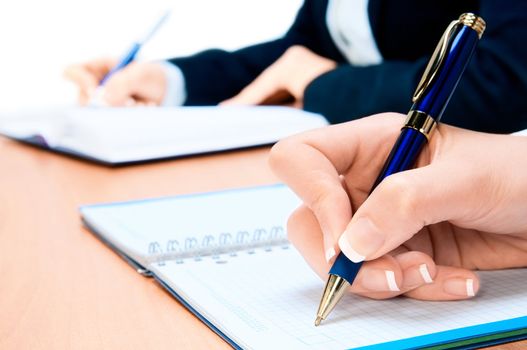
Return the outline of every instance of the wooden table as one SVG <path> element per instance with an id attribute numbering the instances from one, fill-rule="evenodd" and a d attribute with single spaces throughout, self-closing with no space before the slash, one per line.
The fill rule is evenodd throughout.
<path id="1" fill-rule="evenodd" d="M 151 279 L 140 276 L 121 259 L 86 230 L 81 224 L 77 207 L 82 204 L 154 197 L 274 183 L 278 181 L 267 167 L 267 148 L 198 157 L 113 169 L 45 152 L 1 138 L 0 143 L 0 349 L 230 349 L 229 345 L 211 331 Z M 527 346 L 527 342 L 502 345 L 499 349 L 518 349 Z"/>

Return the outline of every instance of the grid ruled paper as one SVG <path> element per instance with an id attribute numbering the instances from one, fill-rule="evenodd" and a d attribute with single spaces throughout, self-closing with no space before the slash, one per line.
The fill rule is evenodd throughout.
<path id="1" fill-rule="evenodd" d="M 449 302 L 425 302 L 402 298 L 381 301 L 346 295 L 327 320 L 319 327 L 314 326 L 314 318 L 324 284 L 309 268 L 293 247 L 275 247 L 271 250 L 241 251 L 233 257 L 206 258 L 201 260 L 187 259 L 182 263 L 168 262 L 162 266 L 154 266 L 152 270 L 194 308 L 240 346 L 244 348 L 257 349 L 282 348 L 337 349 L 352 348 L 394 341 L 444 331 L 519 317 L 527 315 L 527 295 L 524 291 L 527 278 L 527 269 L 486 272 L 481 272 L 482 286 L 479 295 L 472 300 Z"/>

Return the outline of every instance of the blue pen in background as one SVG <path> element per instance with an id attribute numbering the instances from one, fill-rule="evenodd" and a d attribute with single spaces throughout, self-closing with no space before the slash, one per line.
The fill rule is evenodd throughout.
<path id="1" fill-rule="evenodd" d="M 94 93 L 91 104 L 99 105 L 104 104 L 101 100 L 102 88 L 107 81 L 113 74 L 122 69 L 132 62 L 135 58 L 138 53 L 145 43 L 152 38 L 154 34 L 158 31 L 168 18 L 170 14 L 170 10 L 168 10 L 158 19 L 154 25 L 141 40 L 135 41 L 119 61 L 101 80 L 98 87 Z"/>
<path id="2" fill-rule="evenodd" d="M 370 194 L 383 179 L 392 174 L 409 169 L 413 166 L 417 158 L 440 119 L 462 75 L 472 56 L 485 28 L 485 21 L 481 18 L 470 13 L 461 14 L 459 19 L 450 24 L 443 35 L 427 67 L 413 97 L 413 103 L 401 132 L 392 149 L 378 177 L 372 187 Z M 317 313 L 315 323 L 316 327 L 328 316 L 343 295 L 348 286 L 352 284 L 363 262 L 355 263 L 347 258 L 344 254 L 340 252 L 329 272 L 329 276 Z"/>

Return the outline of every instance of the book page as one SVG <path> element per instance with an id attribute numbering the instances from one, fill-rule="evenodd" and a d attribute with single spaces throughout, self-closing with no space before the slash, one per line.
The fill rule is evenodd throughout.
<path id="1" fill-rule="evenodd" d="M 373 300 L 347 294 L 324 323 L 318 327 L 313 326 L 316 312 L 325 283 L 310 268 L 292 246 L 238 252 L 235 256 L 220 256 L 215 258 L 187 259 L 178 263 L 171 261 L 161 266 L 156 264 L 152 271 L 201 314 L 241 347 L 251 349 L 338 349 L 357 348 L 390 342 L 379 347 L 383 349 L 407 348 L 410 344 L 415 347 L 451 340 L 455 329 L 521 317 L 520 324 L 527 325 L 527 295 L 524 282 L 527 278 L 527 269 L 486 272 L 479 272 L 482 280 L 480 292 L 476 298 L 464 301 L 442 302 L 418 301 L 403 297 L 389 300 Z M 407 338 L 416 339 L 409 343 L 395 342 Z M 458 335 L 467 336 L 471 331 L 465 330 Z M 497 327 L 489 326 L 487 331 L 496 331 Z M 414 338 L 434 333 L 431 337 Z M 477 334 L 485 331 L 481 328 Z"/>
<path id="2" fill-rule="evenodd" d="M 56 147 L 111 163 L 119 163 L 197 154 L 270 144 L 292 134 L 327 125 L 327 121 L 320 115 L 292 108 L 275 106 L 256 106 L 222 107 L 208 106 L 210 107 L 173 107 L 169 108 L 149 107 L 125 108 L 72 108 L 63 110 L 22 112 L 0 123 L 0 132 L 12 137 L 44 135 L 52 147 Z M 60 118 L 53 117 L 60 114 Z"/>
<path id="3" fill-rule="evenodd" d="M 300 201 L 293 192 L 283 185 L 272 185 L 243 189 L 239 189 L 200 194 L 186 195 L 137 201 L 87 206 L 82 207 L 80 211 L 85 221 L 102 237 L 123 252 L 144 266 L 152 261 L 188 256 L 210 255 L 243 247 L 267 245 L 286 241 L 285 228 L 289 214 L 300 205 Z"/>
<path id="4" fill-rule="evenodd" d="M 60 139 L 63 137 L 65 124 L 68 118 L 67 109 L 62 108 L 44 109 L 39 109 L 27 110 L 15 113 L 10 113 L 2 112 L 0 116 L 0 133 L 13 138 L 21 140 L 33 140 L 33 142 L 45 147 L 55 147 L 60 143 Z"/>

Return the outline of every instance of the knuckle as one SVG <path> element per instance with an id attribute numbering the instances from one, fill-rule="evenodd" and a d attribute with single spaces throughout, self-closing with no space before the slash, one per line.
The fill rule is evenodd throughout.
<path id="1" fill-rule="evenodd" d="M 327 210 L 332 210 L 331 207 L 341 204 L 341 193 L 340 188 L 336 188 L 335 182 L 328 178 L 326 174 L 322 173 L 315 177 L 319 179 L 318 180 L 309 184 L 309 193 L 313 194 L 309 202 L 305 204 L 315 213 L 323 213 Z"/>
<path id="2" fill-rule="evenodd" d="M 299 144 L 294 138 L 291 138 L 282 140 L 277 143 L 271 148 L 268 160 L 268 163 L 271 169 L 278 175 L 282 173 L 287 170 L 290 163 L 296 149 L 298 148 Z"/>

